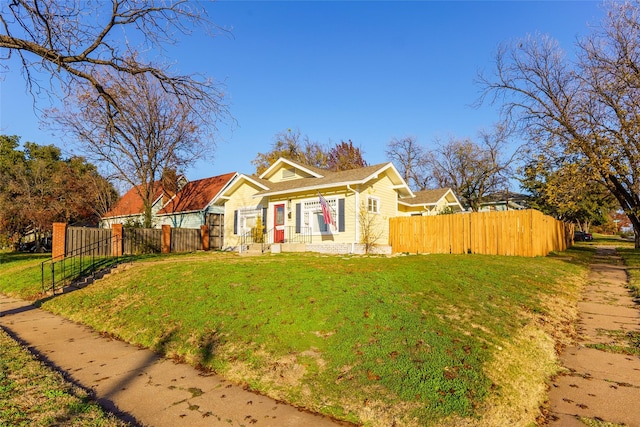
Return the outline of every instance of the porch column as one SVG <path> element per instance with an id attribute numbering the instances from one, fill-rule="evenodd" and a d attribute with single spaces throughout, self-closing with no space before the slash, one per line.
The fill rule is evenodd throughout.
<path id="1" fill-rule="evenodd" d="M 64 258 L 66 251 L 66 237 L 67 223 L 53 223 L 52 240 L 52 259 L 59 258 Z"/>
<path id="2" fill-rule="evenodd" d="M 122 256 L 123 252 L 123 224 L 112 224 L 112 246 L 111 250 L 112 256 Z"/>
<path id="3" fill-rule="evenodd" d="M 161 251 L 163 253 L 170 253 L 171 249 L 171 226 L 167 224 L 163 224 L 162 227 Z"/>
<path id="4" fill-rule="evenodd" d="M 210 249 L 209 233 L 209 229 L 208 225 L 201 225 L 201 234 L 202 250 L 207 251 Z"/>

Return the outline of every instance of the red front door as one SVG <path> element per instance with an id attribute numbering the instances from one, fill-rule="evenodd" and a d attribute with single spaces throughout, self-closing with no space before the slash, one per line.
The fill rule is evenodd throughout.
<path id="1" fill-rule="evenodd" d="M 285 229 L 284 225 L 285 217 L 285 204 L 274 205 L 274 243 L 283 243 L 285 236 Z"/>

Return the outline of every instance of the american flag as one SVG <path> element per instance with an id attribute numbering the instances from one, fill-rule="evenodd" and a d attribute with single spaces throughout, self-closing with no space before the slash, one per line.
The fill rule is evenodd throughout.
<path id="1" fill-rule="evenodd" d="M 323 217 L 325 224 L 330 224 L 336 227 L 336 224 L 331 212 L 331 208 L 329 207 L 328 203 L 324 197 L 319 193 L 318 192 L 319 197 L 319 201 L 322 208 Z"/>

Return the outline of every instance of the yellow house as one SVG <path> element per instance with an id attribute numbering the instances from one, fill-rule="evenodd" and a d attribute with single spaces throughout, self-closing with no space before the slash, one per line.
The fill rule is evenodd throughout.
<path id="1" fill-rule="evenodd" d="M 422 216 L 435 215 L 443 213 L 455 213 L 462 212 L 464 209 L 458 199 L 450 188 L 441 188 L 439 189 L 433 189 L 418 191 L 414 193 L 414 197 L 399 200 L 399 205 L 398 210 L 400 216 Z"/>
<path id="2" fill-rule="evenodd" d="M 406 209 L 399 201 L 415 196 L 391 162 L 346 171 L 332 172 L 300 164 L 282 157 L 258 177 L 240 174 L 220 196 L 225 202 L 225 248 L 240 250 L 252 243 L 261 242 L 271 244 L 271 250 L 300 250 L 329 253 L 363 253 L 367 251 L 390 253 L 388 245 L 389 218 L 406 214 L 398 209 Z M 321 198 L 325 201 L 326 210 L 322 207 Z"/>

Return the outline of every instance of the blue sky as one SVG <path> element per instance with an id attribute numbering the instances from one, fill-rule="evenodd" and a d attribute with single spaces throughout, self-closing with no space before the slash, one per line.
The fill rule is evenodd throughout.
<path id="1" fill-rule="evenodd" d="M 401 2 L 365 1 L 290 1 L 274 2 L 222 1 L 205 4 L 212 21 L 230 31 L 211 38 L 200 34 L 186 37 L 169 50 L 176 69 L 183 73 L 200 72 L 222 82 L 235 124 L 222 122 L 214 158 L 196 164 L 185 173 L 191 180 L 233 171 L 254 173 L 251 161 L 257 153 L 269 150 L 275 134 L 288 129 L 296 129 L 314 141 L 326 144 L 350 139 L 364 150 L 365 160 L 372 164 L 387 161 L 384 148 L 390 139 L 412 136 L 428 148 L 434 147 L 436 139 L 475 137 L 481 129 L 491 127 L 498 119 L 497 106 L 470 107 L 480 93 L 474 81 L 480 69 L 491 73 L 494 53 L 500 43 L 537 32 L 551 34 L 571 54 L 576 37 L 587 35 L 590 25 L 598 25 L 603 12 L 601 1 L 423 1 Z M 82 150 L 66 145 L 63 138 L 41 129 L 23 80 L 17 68 L 2 73 L 0 84 L 0 133 L 21 136 L 22 140 L 63 147 L 66 153 L 82 154 Z M 43 98 L 38 105 L 46 109 L 48 101 Z"/>

